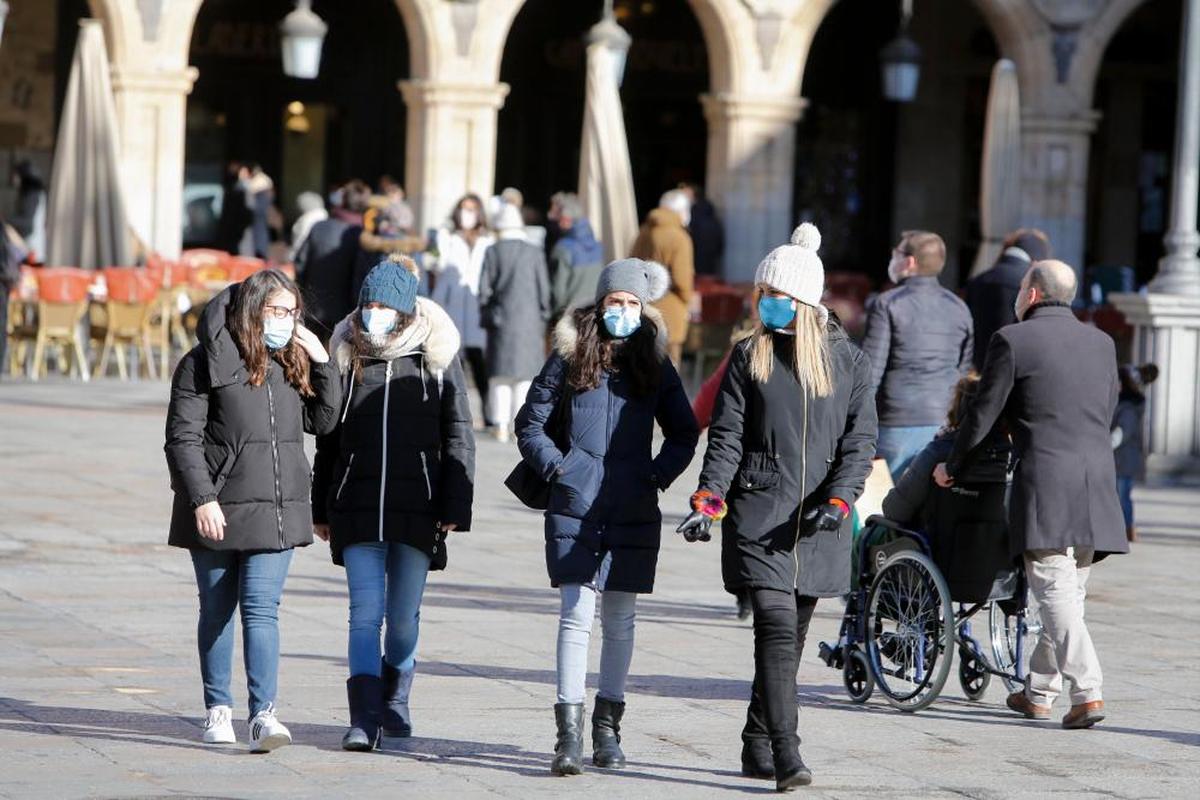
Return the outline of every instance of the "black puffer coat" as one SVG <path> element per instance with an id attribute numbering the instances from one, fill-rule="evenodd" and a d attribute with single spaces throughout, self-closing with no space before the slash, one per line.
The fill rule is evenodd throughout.
<path id="1" fill-rule="evenodd" d="M 400 542 L 424 551 L 431 559 L 431 569 L 443 569 L 446 564 L 446 545 L 437 523 L 456 523 L 458 531 L 470 530 L 472 510 L 475 445 L 464 373 L 457 358 L 459 335 L 448 315 L 433 302 L 418 297 L 417 323 L 424 331 L 406 347 L 398 336 L 375 358 L 362 361 L 362 384 L 354 382 L 351 325 L 358 310 L 337 325 L 331 344 L 333 359 L 345 385 L 345 404 L 336 429 L 318 439 L 312 496 L 314 522 L 330 524 L 333 561 L 342 565 L 344 548 L 351 544 L 381 541 Z"/>
<path id="2" fill-rule="evenodd" d="M 310 468 L 304 449 L 304 432 L 324 434 L 335 425 L 342 395 L 333 364 L 311 364 L 310 381 L 317 396 L 305 400 L 285 378 L 281 367 L 271 360 L 263 386 L 255 387 L 246 382 L 246 366 L 226 325 L 226 314 L 238 285 L 219 294 L 205 309 L 198 330 L 200 344 L 185 356 L 174 373 L 166 426 L 165 451 L 175 496 L 168 543 L 177 547 L 243 551 L 260 550 L 277 551 L 312 543 L 312 520 L 309 502 Z M 227 521 L 223 541 L 217 542 L 199 536 L 195 526 L 194 508 L 217 499 Z"/>
<path id="3" fill-rule="evenodd" d="M 700 486 L 727 500 L 729 512 L 722 524 L 722 565 L 725 587 L 732 592 L 742 588 L 770 588 L 816 596 L 836 596 L 850 588 L 851 523 L 848 518 L 839 531 L 811 533 L 801 517 L 808 509 L 837 497 L 852 507 L 863 489 L 875 450 L 877 419 L 870 383 L 870 361 L 835 321 L 830 323 L 828 333 L 835 391 L 830 397 L 814 398 L 801 389 L 792 366 L 793 337 L 775 333 L 775 365 L 768 383 L 757 383 L 749 375 L 749 355 L 753 337 L 735 346 L 715 407 Z"/>
<path id="4" fill-rule="evenodd" d="M 552 585 L 595 582 L 601 590 L 648 593 L 653 590 L 661 533 L 658 492 L 667 488 L 692 461 L 700 432 L 678 375 L 666 354 L 666 329 L 658 310 L 646 305 L 642 315 L 658 325 L 661 377 L 658 391 L 647 397 L 634 396 L 629 381 L 619 371 L 604 374 L 597 389 L 571 395 L 567 449 L 565 455 L 545 431 L 557 402 L 567 388 L 568 359 L 573 357 L 577 335 L 572 314 L 565 315 L 554 329 L 556 350 L 532 385 L 528 397 L 517 418 L 517 438 L 522 456 L 533 469 L 552 481 L 549 504 L 545 517 L 546 562 Z M 656 419 L 666 438 L 657 457 L 651 452 Z"/>

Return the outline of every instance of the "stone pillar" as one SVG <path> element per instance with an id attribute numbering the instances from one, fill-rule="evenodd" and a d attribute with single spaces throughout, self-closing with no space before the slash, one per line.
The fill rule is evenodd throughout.
<path id="1" fill-rule="evenodd" d="M 1021 225 L 1041 228 L 1049 235 L 1055 257 L 1071 265 L 1082 276 L 1086 228 L 1088 163 L 1091 135 L 1095 130 L 1100 116 L 1095 111 L 1068 117 L 1032 116 L 1022 118 L 1022 186 Z"/>
<path id="2" fill-rule="evenodd" d="M 800 119 L 806 100 L 793 96 L 710 94 L 701 98 L 708 124 L 707 192 L 722 217 L 726 239 L 722 275 L 731 282 L 752 281 L 756 265 L 770 249 L 787 242 L 796 221 L 792 215 L 795 141 L 795 124 Z"/>
<path id="3" fill-rule="evenodd" d="M 399 83 L 407 107 L 406 184 L 420 230 L 440 225 L 450 213 L 455 202 L 466 192 L 475 192 L 486 198 L 494 191 L 494 178 L 498 113 L 510 88 L 504 83 L 478 84 L 410 80 Z"/>
<path id="4" fill-rule="evenodd" d="M 177 257 L 181 249 L 183 221 L 182 194 L 184 171 L 185 124 L 186 100 L 198 73 L 193 67 L 175 71 L 130 69 L 114 66 L 112 73 L 113 92 L 121 139 L 121 171 L 126 202 L 131 224 L 148 249 L 170 258 Z"/>
<path id="5" fill-rule="evenodd" d="M 1200 243 L 1200 234 L 1197 230 L 1197 214 L 1200 201 L 1200 0 L 1185 0 L 1180 50 L 1180 69 L 1171 199 L 1171 223 L 1164 240 L 1168 254 L 1160 261 L 1158 274 L 1149 286 L 1151 291 L 1200 297 L 1200 259 L 1196 256 Z"/>

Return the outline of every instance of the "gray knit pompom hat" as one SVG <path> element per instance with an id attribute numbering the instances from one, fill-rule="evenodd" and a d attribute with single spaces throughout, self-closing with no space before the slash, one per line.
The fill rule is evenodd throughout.
<path id="1" fill-rule="evenodd" d="M 598 281 L 595 298 L 597 303 L 602 302 L 605 296 L 613 292 L 624 291 L 633 294 L 645 305 L 655 302 L 665 296 L 670 287 L 670 275 L 664 266 L 656 262 L 635 258 L 627 258 L 612 262 L 603 269 Z"/>

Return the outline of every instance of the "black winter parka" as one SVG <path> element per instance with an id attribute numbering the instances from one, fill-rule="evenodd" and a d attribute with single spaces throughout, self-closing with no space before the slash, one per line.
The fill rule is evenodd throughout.
<path id="1" fill-rule="evenodd" d="M 167 418 L 165 451 L 175 497 L 169 536 L 170 546 L 242 551 L 278 551 L 312 543 L 312 520 L 309 502 L 310 468 L 304 448 L 304 433 L 325 434 L 335 425 L 342 393 L 333 364 L 311 364 L 310 378 L 316 397 L 305 398 L 285 379 L 281 365 L 271 360 L 263 386 L 252 386 L 246 380 L 247 368 L 226 325 L 226 314 L 239 285 L 233 285 L 213 299 L 204 310 L 198 329 L 199 344 L 182 359 L 174 374 Z M 227 522 L 222 542 L 201 538 L 196 529 L 194 508 L 217 499 Z"/>
<path id="2" fill-rule="evenodd" d="M 769 588 L 821 597 L 844 594 L 850 587 L 851 522 L 848 518 L 838 531 L 811 532 L 801 516 L 809 509 L 836 497 L 852 507 L 862 491 L 875 453 L 877 422 L 868 357 L 850 341 L 842 327 L 831 319 L 827 330 L 835 391 L 828 397 L 816 398 L 801 388 L 793 367 L 794 338 L 785 334 L 774 334 L 775 365 L 769 381 L 760 384 L 749 375 L 749 359 L 753 337 L 735 345 L 716 403 L 699 487 L 727 500 L 728 514 L 722 523 L 722 570 L 726 589 Z"/>

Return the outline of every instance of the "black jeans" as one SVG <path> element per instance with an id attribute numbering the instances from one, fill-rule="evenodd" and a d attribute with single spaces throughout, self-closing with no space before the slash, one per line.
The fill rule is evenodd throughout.
<path id="1" fill-rule="evenodd" d="M 755 589 L 750 592 L 754 612 L 755 674 L 746 722 L 742 735 L 743 741 L 748 744 L 758 741 L 771 741 L 775 752 L 798 746 L 798 708 L 796 700 L 796 682 L 798 669 L 808 630 L 818 598 L 797 593 L 770 589 Z"/>
<path id="2" fill-rule="evenodd" d="M 485 425 L 491 426 L 490 412 L 487 407 L 489 380 L 485 352 L 482 348 L 474 347 L 467 347 L 462 350 L 462 358 L 465 363 L 464 365 L 471 373 L 476 388 L 479 393 L 484 416 Z"/>

